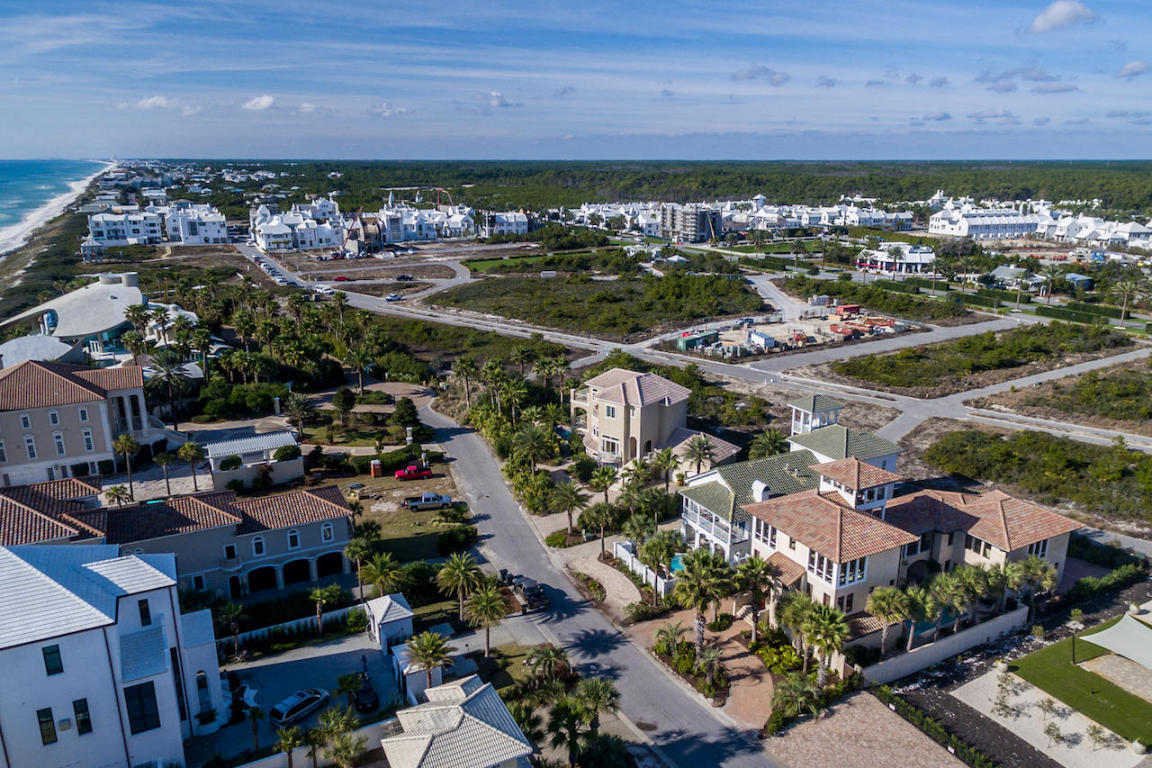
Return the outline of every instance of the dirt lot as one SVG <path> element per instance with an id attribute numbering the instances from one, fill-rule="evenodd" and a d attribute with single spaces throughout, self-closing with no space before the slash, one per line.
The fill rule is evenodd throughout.
<path id="1" fill-rule="evenodd" d="M 1001 393 L 968 401 L 968 405 L 975 407 L 1078 424 L 1098 428 L 1152 436 L 1152 422 L 1145 420 L 1116 420 L 1064 411 L 1041 404 L 1053 395 L 1058 388 L 1066 390 L 1073 386 L 1080 376 L 1073 376 L 1057 381 L 1039 384 L 1023 389 Z M 1121 370 L 1126 366 L 1118 366 L 1098 372 L 1103 376 Z"/>
<path id="2" fill-rule="evenodd" d="M 426 480 L 412 481 L 399 481 L 390 475 L 383 478 L 357 477 L 351 482 L 362 482 L 365 486 L 359 492 L 364 511 L 358 521 L 374 521 L 380 524 L 382 531 L 383 550 L 390 552 L 402 561 L 438 557 L 437 536 L 444 529 L 438 522 L 439 511 L 412 512 L 400 506 L 404 498 L 427 492 L 446 494 L 456 499 L 459 494 L 450 471 L 446 464 L 432 464 L 433 477 Z M 342 481 L 341 486 L 346 488 L 348 483 Z"/>
<path id="3" fill-rule="evenodd" d="M 210 267 L 218 267 L 225 266 L 235 268 L 237 272 L 247 275 L 260 287 L 265 289 L 277 287 L 271 278 L 245 258 L 231 245 L 207 245 L 205 246 L 165 246 L 161 248 L 159 257 L 140 263 L 140 269 L 161 269 L 168 264 L 185 266 Z"/>
<path id="4" fill-rule="evenodd" d="M 770 425 L 787 433 L 790 429 L 791 417 L 791 409 L 786 405 L 790 401 L 806 395 L 801 391 L 763 384 L 756 384 L 740 380 L 720 379 L 708 376 L 710 381 L 716 381 L 723 384 L 727 389 L 760 397 L 768 401 L 768 410 L 771 417 Z M 840 423 L 852 428 L 870 431 L 875 431 L 897 418 L 901 412 L 894 408 L 844 400 L 845 406 L 840 417 Z"/>
<path id="5" fill-rule="evenodd" d="M 934 386 L 914 387 L 895 387 L 842 375 L 834 371 L 830 363 L 794 369 L 794 373 L 801 376 L 879 391 L 925 399 L 934 399 L 1044 372 L 1074 365 L 1107 356 L 1121 354 L 1130 350 L 1123 348 L 1093 353 L 1067 355 L 1062 358 L 1038 361 L 1027 365 L 976 372 L 959 379 L 941 379 Z"/>

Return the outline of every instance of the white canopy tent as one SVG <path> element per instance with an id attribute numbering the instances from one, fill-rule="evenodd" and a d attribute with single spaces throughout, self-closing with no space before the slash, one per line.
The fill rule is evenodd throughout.
<path id="1" fill-rule="evenodd" d="M 1131 615 L 1126 613 L 1117 623 L 1106 629 L 1090 635 L 1079 637 L 1083 641 L 1101 647 L 1126 658 L 1148 669 L 1152 669 L 1152 627 Z"/>

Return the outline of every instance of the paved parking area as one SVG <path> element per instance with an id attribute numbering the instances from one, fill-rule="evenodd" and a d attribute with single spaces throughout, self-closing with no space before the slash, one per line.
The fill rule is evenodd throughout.
<path id="1" fill-rule="evenodd" d="M 299 689 L 317 687 L 333 693 L 340 675 L 359 672 L 366 656 L 370 676 L 381 701 L 381 707 L 386 707 L 399 693 L 387 659 L 364 633 L 290 650 L 284 653 L 250 662 L 228 665 L 224 669 L 237 672 L 241 682 L 255 689 L 255 704 L 266 713 L 277 703 Z M 228 757 L 237 755 L 253 746 L 252 728 L 249 721 L 226 727 L 204 739 L 205 743 L 197 745 L 197 752 L 209 756 L 216 754 Z M 266 719 L 259 724 L 260 744 L 265 746 L 275 741 L 275 730 Z M 307 728 L 316 723 L 320 710 L 299 723 L 300 727 Z M 345 705 L 346 700 L 333 696 L 332 705 Z"/>

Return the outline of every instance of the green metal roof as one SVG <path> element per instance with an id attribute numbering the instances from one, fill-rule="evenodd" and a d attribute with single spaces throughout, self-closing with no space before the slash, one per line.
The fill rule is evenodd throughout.
<path id="1" fill-rule="evenodd" d="M 834 424 L 819 428 L 808 433 L 791 436 L 787 439 L 793 444 L 834 460 L 854 457 L 865 461 L 869 459 L 898 452 L 902 450 L 898 445 L 866 431 L 850 429 L 838 424 Z"/>
<path id="2" fill-rule="evenodd" d="M 770 496 L 782 496 L 818 487 L 819 475 L 807 468 L 817 460 L 809 450 L 799 450 L 755 460 L 720 466 L 715 471 L 720 479 L 707 483 L 681 488 L 678 493 L 691 499 L 716 514 L 731 522 L 735 515 L 746 516 L 739 508 L 757 501 L 752 495 L 752 484 L 759 479 L 768 486 Z"/>
<path id="3" fill-rule="evenodd" d="M 788 406 L 807 412 L 814 413 L 843 408 L 844 404 L 830 397 L 822 395 L 810 395 L 788 402 Z"/>

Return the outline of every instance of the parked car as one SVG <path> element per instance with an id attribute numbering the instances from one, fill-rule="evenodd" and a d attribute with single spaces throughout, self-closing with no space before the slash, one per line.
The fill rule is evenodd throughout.
<path id="1" fill-rule="evenodd" d="M 452 506 L 452 500 L 450 496 L 430 492 L 426 492 L 419 496 L 408 497 L 402 502 L 402 506 L 414 511 L 428 510 L 433 509 L 443 509 Z"/>
<path id="2" fill-rule="evenodd" d="M 432 471 L 428 468 L 417 465 L 410 465 L 405 468 L 395 471 L 394 476 L 396 479 L 404 481 L 410 480 L 425 479 L 432 476 Z"/>
<path id="3" fill-rule="evenodd" d="M 404 297 L 400 294 L 392 293 L 393 294 L 388 294 L 385 298 L 386 301 L 389 302 L 401 301 Z"/>
<path id="4" fill-rule="evenodd" d="M 534 610 L 546 608 L 549 604 L 549 598 L 541 585 L 533 579 L 519 576 L 513 583 L 513 589 L 521 603 L 522 614 Z"/>
<path id="5" fill-rule="evenodd" d="M 354 702 L 356 710 L 361 713 L 370 713 L 374 712 L 379 708 L 380 702 L 379 696 L 372 686 L 370 679 L 367 675 L 362 675 L 362 682 L 360 687 L 354 695 Z"/>
<path id="6" fill-rule="evenodd" d="M 395 280 L 402 282 L 409 282 L 414 280 L 413 276 L 409 274 L 401 274 L 396 276 Z"/>
<path id="7" fill-rule="evenodd" d="M 347 282 L 353 279 L 349 277 L 344 275 L 339 275 L 332 279 L 336 282 Z"/>
<path id="8" fill-rule="evenodd" d="M 327 703 L 329 699 L 329 693 L 323 689 L 311 688 L 297 691 L 274 706 L 269 713 L 269 721 L 276 728 L 282 728 L 293 724 L 301 720 Z"/>

